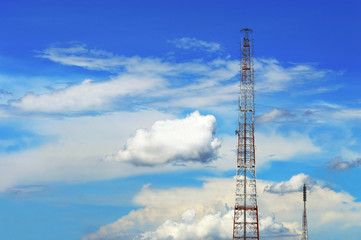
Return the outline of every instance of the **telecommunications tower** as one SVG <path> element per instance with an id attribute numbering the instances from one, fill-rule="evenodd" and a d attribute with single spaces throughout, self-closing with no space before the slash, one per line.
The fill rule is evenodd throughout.
<path id="1" fill-rule="evenodd" d="M 234 212 L 233 237 L 233 240 L 239 239 L 244 240 L 251 239 L 255 239 L 259 240 L 259 231 L 258 210 L 256 188 L 255 151 L 254 128 L 255 111 L 254 96 L 254 80 L 253 57 L 253 42 L 250 36 L 253 31 L 250 29 L 246 28 L 241 30 L 243 34 L 243 41 L 241 41 L 241 52 L 240 83 L 240 92 L 238 108 L 239 110 L 238 129 L 235 133 L 238 135 L 237 156 L 236 185 L 236 192 Z"/>
<path id="2" fill-rule="evenodd" d="M 308 226 L 307 222 L 306 205 L 306 192 L 307 194 L 306 184 L 304 184 L 303 189 L 303 197 L 304 207 L 303 218 L 302 225 L 303 229 L 302 234 L 302 240 L 308 240 Z"/>

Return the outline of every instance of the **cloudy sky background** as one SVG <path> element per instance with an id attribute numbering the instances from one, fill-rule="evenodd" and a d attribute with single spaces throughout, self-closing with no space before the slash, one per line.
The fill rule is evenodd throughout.
<path id="1" fill-rule="evenodd" d="M 231 238 L 235 184 L 234 180 L 236 155 L 237 102 L 239 89 L 239 54 L 240 28 L 247 27 L 254 29 L 256 85 L 256 152 L 261 239 L 299 239 L 302 223 L 302 186 L 305 182 L 309 187 L 308 207 L 309 233 L 311 239 L 358 239 L 361 233 L 361 190 L 358 183 L 361 179 L 361 115 L 360 78 L 361 50 L 360 3 L 356 1 L 170 1 L 5 1 L 0 2 L 0 239 L 81 239 L 85 240 L 116 239 L 174 239 L 178 240 L 199 239 L 219 240 Z"/>

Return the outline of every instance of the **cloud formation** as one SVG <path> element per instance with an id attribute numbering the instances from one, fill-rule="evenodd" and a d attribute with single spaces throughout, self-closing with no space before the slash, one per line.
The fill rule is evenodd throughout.
<path id="1" fill-rule="evenodd" d="M 309 175 L 305 175 L 304 173 L 300 173 L 291 177 L 289 181 L 284 181 L 264 187 L 266 188 L 263 190 L 272 193 L 278 193 L 282 194 L 294 192 L 301 192 L 304 184 L 306 184 L 308 189 L 312 189 L 313 186 L 316 185 L 316 181 L 312 179 Z"/>
<path id="2" fill-rule="evenodd" d="M 214 116 L 210 115 L 203 116 L 197 111 L 182 119 L 168 120 L 155 122 L 149 130 L 145 129 L 141 129 L 137 130 L 134 136 L 128 139 L 125 145 L 114 158 L 119 161 L 127 161 L 137 165 L 146 165 L 151 166 L 178 161 L 183 162 L 192 161 L 206 163 L 214 159 L 217 155 L 217 151 L 221 145 L 221 141 L 214 137 L 216 129 L 216 120 Z"/>
<path id="3" fill-rule="evenodd" d="M 159 58 L 142 58 L 137 56 L 129 57 L 118 55 L 102 50 L 88 48 L 85 44 L 78 44 L 80 43 L 69 46 L 54 46 L 38 52 L 37 57 L 45 58 L 64 65 L 76 66 L 92 70 L 105 71 L 118 73 L 122 72 L 129 73 L 139 73 L 143 72 L 149 74 L 165 74 L 174 70 L 175 67 Z"/>
<path id="4" fill-rule="evenodd" d="M 286 119 L 291 119 L 295 118 L 296 115 L 291 113 L 286 109 L 282 108 L 275 108 L 261 115 L 256 118 L 256 123 L 264 123 Z"/>
<path id="5" fill-rule="evenodd" d="M 337 157 L 332 160 L 328 162 L 327 162 L 329 171 L 330 170 L 339 171 L 344 171 L 357 167 L 361 166 L 361 159 L 359 158 L 352 161 L 343 161 L 341 157 Z"/>
<path id="6" fill-rule="evenodd" d="M 149 240 L 158 239 L 186 239 L 179 233 L 183 232 L 190 239 L 229 239 L 232 235 L 232 227 L 233 211 L 231 207 L 234 203 L 234 194 L 235 184 L 234 179 L 214 178 L 206 181 L 201 188 L 189 187 L 165 189 L 154 189 L 148 183 L 136 196 L 133 203 L 144 207 L 133 211 L 114 222 L 100 228 L 98 232 L 84 236 L 82 240 L 115 239 L 145 239 Z M 302 218 L 301 217 L 303 204 L 302 193 L 297 191 L 302 181 L 309 181 L 312 188 L 308 195 L 308 220 L 313 223 L 313 228 L 328 228 L 335 225 L 344 229 L 353 226 L 360 226 L 361 218 L 361 203 L 356 201 L 354 197 L 345 192 L 336 192 L 326 187 L 321 187 L 306 175 L 301 173 L 291 177 L 290 181 L 278 182 L 269 182 L 258 179 L 257 185 L 258 193 L 258 203 L 260 211 L 260 232 L 262 238 L 285 239 L 289 240 L 299 239 Z M 280 186 L 274 189 L 277 193 L 282 192 L 283 194 L 276 194 L 267 190 L 271 186 Z M 345 217 L 351 220 L 345 223 Z"/>
<path id="7" fill-rule="evenodd" d="M 291 86 L 298 85 L 302 84 L 310 80 L 322 79 L 328 74 L 333 71 L 327 70 L 319 70 L 314 66 L 310 64 L 292 64 L 289 66 L 284 66 L 279 63 L 276 59 L 257 58 L 254 65 L 258 81 L 255 87 L 256 91 L 265 93 L 278 92 L 288 90 Z"/>
<path id="8" fill-rule="evenodd" d="M 220 212 L 205 215 L 199 219 L 196 218 L 196 211 L 193 209 L 189 209 L 182 213 L 181 221 L 176 221 L 172 219 L 167 220 L 154 231 L 151 231 L 140 234 L 137 238 L 144 240 L 166 240 L 170 239 L 175 240 L 188 240 L 192 239 L 197 240 L 232 239 L 233 214 L 234 214 L 233 208 L 224 214 Z M 259 224 L 260 235 L 272 238 L 294 237 L 299 235 L 299 231 L 295 229 L 289 229 L 282 223 L 277 222 L 274 215 L 273 215 L 262 218 L 259 219 Z"/>
<path id="9" fill-rule="evenodd" d="M 273 213 L 271 216 L 267 216 L 259 219 L 259 224 L 260 224 L 259 228 L 261 235 L 262 235 L 273 238 L 281 238 L 285 237 L 289 238 L 291 237 L 295 237 L 299 235 L 299 231 L 296 229 L 298 228 L 290 227 L 290 224 L 277 222 L 275 219 L 275 215 Z M 287 228 L 285 225 L 289 225 Z"/>
<path id="10" fill-rule="evenodd" d="M 183 49 L 200 50 L 206 51 L 209 52 L 215 52 L 221 50 L 221 47 L 219 43 L 213 42 L 208 42 L 196 39 L 197 38 L 182 37 L 184 38 L 180 38 L 172 40 L 168 40 L 168 42 L 173 44 L 175 47 Z"/>
<path id="11" fill-rule="evenodd" d="M 256 154 L 257 162 L 258 166 L 270 161 L 279 160 L 287 160 L 297 155 L 305 155 L 322 151 L 318 146 L 316 146 L 307 134 L 303 134 L 295 132 L 290 133 L 289 135 L 285 135 L 274 132 L 270 133 L 260 133 L 256 132 L 255 137 L 257 148 Z"/>
<path id="12" fill-rule="evenodd" d="M 160 119 L 171 119 L 175 116 L 166 113 L 148 110 L 149 111 L 129 112 L 122 112 L 103 115 L 59 118 L 52 118 L 34 121 L 26 119 L 28 126 L 27 131 L 36 133 L 42 138 L 46 138 L 47 142 L 42 142 L 30 148 L 25 148 L 24 150 L 7 154 L 3 154 L 0 160 L 0 193 L 15 187 L 29 185 L 43 185 L 52 182 L 75 183 L 116 178 L 157 171 L 172 171 L 177 167 L 169 166 L 166 169 L 160 166 L 156 168 L 149 169 L 149 167 L 137 167 L 125 162 L 100 161 L 106 156 L 116 151 L 122 143 L 126 142 L 129 136 L 141 127 L 147 128 Z M 36 138 L 31 141 L 40 141 Z"/>
<path id="13" fill-rule="evenodd" d="M 181 240 L 196 239 L 201 240 L 228 239 L 232 238 L 234 194 L 235 183 L 233 179 L 219 178 L 214 179 L 209 179 L 199 188 L 188 187 L 165 189 L 155 189 L 150 185 L 145 185 L 139 194 L 135 197 L 134 202 L 139 205 L 145 207 L 133 211 L 114 222 L 100 228 L 98 232 L 84 236 L 82 240 L 109 239 L 140 239 L 147 240 L 166 239 Z M 276 218 L 274 214 L 260 216 L 260 230 L 262 237 L 288 237 L 299 233 L 297 224 L 276 221 Z M 260 188 L 263 189 L 264 185 L 261 181 Z"/>
<path id="14" fill-rule="evenodd" d="M 54 46 L 39 52 L 37 56 L 65 65 L 76 66 L 92 70 L 109 72 L 118 76 L 101 81 L 84 80 L 79 83 L 47 93 L 29 93 L 12 102 L 11 106 L 26 112 L 64 113 L 65 114 L 88 111 L 109 111 L 118 109 L 119 104 L 115 104 L 117 100 L 127 97 L 127 102 L 133 102 L 131 108 L 137 107 L 137 103 L 147 104 L 152 107 L 167 107 L 194 108 L 216 106 L 222 104 L 234 102 L 239 91 L 239 60 L 228 57 L 214 59 L 210 61 L 199 59 L 190 60 L 186 62 L 171 61 L 161 58 L 117 55 L 107 51 L 89 48 L 84 44 L 73 44 L 69 46 Z M 309 64 L 292 64 L 288 66 L 284 66 L 275 59 L 255 59 L 256 77 L 256 90 L 260 93 L 271 93 L 289 90 L 293 86 L 305 83 L 309 80 L 321 79 L 332 71 L 319 69 Z M 183 38 L 173 41 L 178 47 L 193 48 L 203 48 L 209 51 L 215 51 L 221 47 L 216 44 L 200 41 L 193 38 Z M 260 121 L 267 121 L 273 118 L 287 117 L 287 113 L 283 109 L 274 110 L 262 117 Z"/>
<path id="15" fill-rule="evenodd" d="M 169 239 L 178 240 L 190 240 L 188 239 L 201 240 L 226 239 L 232 238 L 231 231 L 233 219 L 233 211 L 229 211 L 223 215 L 220 211 L 214 214 L 210 214 L 204 215 L 201 219 L 197 220 L 196 217 L 196 211 L 193 209 L 189 209 L 182 213 L 180 221 L 176 221 L 172 219 L 167 220 L 154 231 L 151 231 L 140 234 L 139 239 L 144 240 L 165 240 Z"/>
<path id="16" fill-rule="evenodd" d="M 116 98 L 138 95 L 156 87 L 159 87 L 163 85 L 163 79 L 159 77 L 127 75 L 122 75 L 109 81 L 101 82 L 94 82 L 88 79 L 79 84 L 77 84 L 61 90 L 57 90 L 47 94 L 37 95 L 29 93 L 17 101 L 12 102 L 12 106 L 27 112 L 68 113 L 87 111 L 105 110 L 113 108 L 112 103 Z"/>

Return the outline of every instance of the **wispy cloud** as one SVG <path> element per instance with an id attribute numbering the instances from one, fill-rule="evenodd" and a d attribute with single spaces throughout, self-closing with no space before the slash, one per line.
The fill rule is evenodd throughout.
<path id="1" fill-rule="evenodd" d="M 337 157 L 332 160 L 328 162 L 327 162 L 329 171 L 330 170 L 339 171 L 345 171 L 356 167 L 360 167 L 361 165 L 361 160 L 360 158 L 350 161 L 346 161 L 341 158 L 342 157 Z"/>
<path id="2" fill-rule="evenodd" d="M 38 56 L 66 65 L 76 66 L 93 70 L 102 70 L 115 73 L 119 76 L 107 80 L 99 81 L 85 80 L 81 83 L 72 85 L 47 93 L 40 94 L 30 93 L 11 103 L 12 106 L 26 112 L 62 113 L 69 114 L 77 112 L 111 110 L 116 106 L 114 102 L 124 97 L 133 98 L 131 107 L 136 107 L 136 102 L 151 98 L 152 100 L 150 104 L 154 107 L 188 107 L 191 101 L 194 107 L 214 105 L 224 102 L 234 101 L 238 89 L 234 84 L 238 69 L 238 61 L 228 59 L 217 59 L 207 62 L 200 60 L 179 63 L 175 62 L 168 62 L 158 58 L 125 57 L 94 49 L 89 49 L 84 45 L 79 45 L 68 47 L 52 47 L 40 52 Z M 214 94 L 216 90 L 218 93 L 215 97 Z"/>
<path id="3" fill-rule="evenodd" d="M 285 119 L 292 119 L 296 117 L 296 115 L 291 113 L 286 109 L 282 108 L 274 108 L 268 112 L 264 113 L 256 118 L 256 123 L 265 123 L 273 121 L 277 121 Z"/>
<path id="4" fill-rule="evenodd" d="M 336 118 L 341 119 L 361 119 L 361 109 L 356 109 L 346 108 L 342 108 L 344 109 L 339 109 L 333 112 L 335 113 L 332 115 Z"/>
<path id="5" fill-rule="evenodd" d="M 0 89 L 0 95 L 12 95 L 12 93 L 3 89 Z"/>
<path id="6" fill-rule="evenodd" d="M 107 71 L 118 76 L 101 81 L 83 80 L 83 82 L 64 87 L 47 93 L 29 93 L 16 100 L 10 101 L 10 106 L 24 112 L 71 114 L 89 111 L 111 111 L 124 104 L 119 104 L 119 100 L 127 98 L 126 102 L 133 102 L 127 107 L 136 108 L 138 102 L 153 107 L 165 107 L 190 108 L 207 107 L 234 102 L 239 90 L 239 81 L 237 77 L 239 70 L 239 60 L 233 60 L 228 57 L 224 58 L 217 58 L 210 61 L 196 60 L 185 62 L 172 62 L 159 58 L 126 57 L 101 50 L 92 49 L 83 44 L 75 44 L 65 47 L 55 46 L 38 52 L 38 56 L 61 64 L 81 67 L 86 69 Z M 255 64 L 257 79 L 256 87 L 258 92 L 272 93 L 286 90 L 293 86 L 310 79 L 315 79 L 324 77 L 328 70 L 318 70 L 313 65 L 301 64 L 284 67 L 276 59 L 258 59 Z M 264 122 L 282 118 L 293 117 L 283 109 L 276 109 L 260 117 L 258 121 Z"/>
<path id="7" fill-rule="evenodd" d="M 25 186 L 19 186 L 11 188 L 10 187 L 7 191 L 8 194 L 18 197 L 25 197 L 33 193 L 41 192 L 42 191 L 46 189 L 46 187 L 41 185 L 29 185 Z"/>
<path id="8" fill-rule="evenodd" d="M 299 86 L 312 80 L 322 79 L 328 74 L 333 72 L 330 70 L 323 70 L 317 69 L 314 65 L 310 64 L 289 64 L 289 66 L 284 66 L 279 62 L 275 59 L 271 59 L 257 58 L 255 61 L 255 67 L 256 75 L 259 80 L 256 85 L 256 90 L 260 92 L 270 93 L 271 92 L 278 92 L 288 90 L 292 86 Z"/>
<path id="9" fill-rule="evenodd" d="M 166 41 L 174 45 L 175 47 L 188 50 L 188 49 L 195 50 L 201 50 L 209 52 L 216 52 L 221 50 L 221 46 L 219 43 L 213 42 L 208 42 L 196 39 L 197 38 L 191 38 L 185 37 L 172 40 L 170 40 Z"/>
<path id="10" fill-rule="evenodd" d="M 142 58 L 137 56 L 129 57 L 114 54 L 106 51 L 88 48 L 85 44 L 76 44 L 68 47 L 64 46 L 51 47 L 42 51 L 38 51 L 37 57 L 45 58 L 64 65 L 76 66 L 92 70 L 98 70 L 114 72 L 118 73 L 123 72 L 133 73 L 146 72 L 147 74 L 158 73 L 164 74 L 170 71 L 174 70 L 172 66 L 158 58 Z"/>
<path id="11" fill-rule="evenodd" d="M 305 155 L 320 152 L 321 148 L 315 145 L 308 135 L 295 132 L 291 132 L 289 135 L 285 135 L 278 133 L 274 132 L 270 133 L 262 133 L 256 132 L 255 135 L 256 143 L 259 148 L 256 152 L 256 156 L 258 160 L 257 164 L 260 166 L 270 161 L 288 160 L 297 155 Z"/>
<path id="12" fill-rule="evenodd" d="M 112 103 L 115 99 L 128 96 L 135 96 L 155 88 L 164 85 L 164 81 L 161 77 L 147 76 L 121 75 L 108 81 L 100 82 L 94 82 L 88 79 L 79 84 L 68 87 L 62 90 L 56 90 L 50 93 L 37 95 L 32 93 L 29 93 L 18 100 L 11 103 L 12 106 L 26 112 L 62 113 L 67 114 L 85 111 L 108 110 L 113 108 Z"/>

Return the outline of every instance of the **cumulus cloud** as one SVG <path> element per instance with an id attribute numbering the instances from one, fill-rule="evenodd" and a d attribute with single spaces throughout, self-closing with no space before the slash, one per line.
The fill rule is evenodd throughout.
<path id="1" fill-rule="evenodd" d="M 206 215 L 214 215 L 221 211 L 221 217 L 229 211 L 229 206 L 233 206 L 234 200 L 234 183 L 232 179 L 208 179 L 201 188 L 191 187 L 186 187 L 166 189 L 155 189 L 149 184 L 145 185 L 141 191 L 134 197 L 134 204 L 145 207 L 132 211 L 127 215 L 110 224 L 101 227 L 98 232 L 84 236 L 84 240 L 102 239 L 106 238 L 123 239 L 133 239 L 133 237 L 145 232 L 154 232 L 157 228 L 170 219 L 174 222 L 186 224 L 193 219 L 193 213 L 199 219 Z M 186 211 L 190 209 L 194 209 L 194 213 Z M 123 237 L 127 235 L 128 238 Z"/>
<path id="2" fill-rule="evenodd" d="M 128 139 L 123 149 L 120 150 L 116 156 L 108 158 L 123 161 L 127 161 L 137 165 L 145 165 L 152 166 L 177 161 L 193 161 L 206 163 L 212 160 L 216 157 L 218 148 L 221 146 L 221 141 L 213 136 L 216 130 L 216 120 L 214 116 L 210 115 L 203 116 L 197 111 L 182 119 L 168 120 L 155 122 L 150 129 L 138 129 L 134 136 Z"/>
<path id="3" fill-rule="evenodd" d="M 277 120 L 288 119 L 292 119 L 297 115 L 290 113 L 287 109 L 281 108 L 275 108 L 261 115 L 256 118 L 256 123 L 265 123 Z"/>
<path id="4" fill-rule="evenodd" d="M 311 178 L 310 176 L 303 173 L 301 173 L 291 177 L 289 181 L 284 181 L 265 187 L 265 191 L 273 193 L 279 193 L 283 194 L 293 192 L 301 192 L 304 184 L 306 184 L 308 189 L 311 189 L 315 184 L 316 186 L 316 181 Z"/>
<path id="5" fill-rule="evenodd" d="M 340 171 L 345 171 L 350 169 L 353 168 L 361 166 L 361 159 L 359 158 L 352 161 L 344 161 L 341 157 L 337 157 L 327 163 L 328 164 L 328 168 L 329 170 Z"/>
<path id="6" fill-rule="evenodd" d="M 148 184 L 135 196 L 134 203 L 142 207 L 133 211 L 114 222 L 101 227 L 98 232 L 84 236 L 83 240 L 108 239 L 147 239 L 229 239 L 232 235 L 232 228 L 233 210 L 230 206 L 234 205 L 235 184 L 234 179 L 224 178 L 216 178 L 206 180 L 202 187 L 189 187 L 165 189 L 155 189 Z M 260 232 L 262 238 L 287 239 L 298 239 L 302 220 L 303 199 L 302 192 L 297 192 L 299 184 L 287 185 L 287 190 L 282 195 L 264 190 L 271 186 L 275 186 L 282 183 L 258 180 L 257 184 L 258 192 L 258 203 L 260 211 Z M 308 219 L 314 229 L 327 228 L 337 225 L 339 229 L 354 226 L 360 226 L 361 218 L 361 203 L 356 201 L 354 197 L 345 192 L 337 192 L 325 187 L 321 187 L 315 182 L 308 196 Z M 303 174 L 297 174 L 295 183 L 308 178 Z M 181 232 L 189 238 L 182 238 Z M 345 222 L 345 218 L 350 220 Z"/>
<path id="7" fill-rule="evenodd" d="M 277 238 L 288 237 L 297 236 L 299 235 L 299 231 L 295 228 L 290 227 L 289 228 L 290 224 L 277 222 L 275 219 L 275 215 L 273 213 L 271 216 L 267 216 L 259 219 L 259 224 L 260 224 L 259 228 L 261 235 L 263 235 L 269 237 Z M 288 227 L 285 226 L 288 225 Z"/>
<path id="8" fill-rule="evenodd" d="M 201 219 L 197 220 L 196 217 L 196 211 L 193 209 L 189 209 L 182 213 L 181 221 L 177 221 L 170 219 L 167 220 L 154 231 L 151 231 L 140 234 L 139 239 L 144 240 L 167 240 L 165 239 L 184 240 L 194 239 L 201 240 L 226 239 L 231 238 L 233 218 L 233 211 L 229 211 L 223 215 L 220 211 L 214 214 L 210 214 L 204 215 Z"/>
<path id="9" fill-rule="evenodd" d="M 193 38 L 183 37 L 184 38 L 180 38 L 172 40 L 168 40 L 168 42 L 173 44 L 175 47 L 179 48 L 184 49 L 201 50 L 209 52 L 215 52 L 221 50 L 221 47 L 219 43 L 213 42 L 208 42 L 196 39 L 197 38 Z"/>
<path id="10" fill-rule="evenodd" d="M 230 210 L 224 214 L 220 212 L 205 215 L 200 219 L 196 220 L 196 214 L 194 209 L 190 209 L 182 213 L 181 221 L 174 221 L 172 218 L 167 220 L 154 231 L 145 232 L 139 235 L 139 239 L 146 240 L 165 240 L 169 239 L 176 240 L 186 240 L 193 239 L 197 240 L 232 239 L 232 231 L 234 210 Z M 285 224 L 277 222 L 274 215 L 259 218 L 259 227 L 260 235 L 270 238 L 278 238 L 299 236 L 299 231 L 296 229 L 290 229 L 285 226 Z"/>
<path id="11" fill-rule="evenodd" d="M 207 179 L 201 188 L 189 187 L 165 189 L 155 189 L 150 185 L 145 185 L 139 194 L 134 198 L 134 203 L 144 207 L 133 211 L 114 222 L 100 228 L 98 232 L 84 236 L 83 240 L 108 239 L 142 239 L 146 240 L 165 239 L 171 239 L 175 240 L 186 239 L 228 239 L 232 237 L 233 213 L 234 197 L 234 192 L 235 184 L 234 179 L 219 178 L 215 179 Z M 260 216 L 260 228 L 261 236 L 266 237 L 275 237 L 290 236 L 298 232 L 298 225 L 294 223 L 276 221 L 276 216 L 271 214 Z M 260 180 L 259 188 L 263 189 L 264 185 Z"/>

